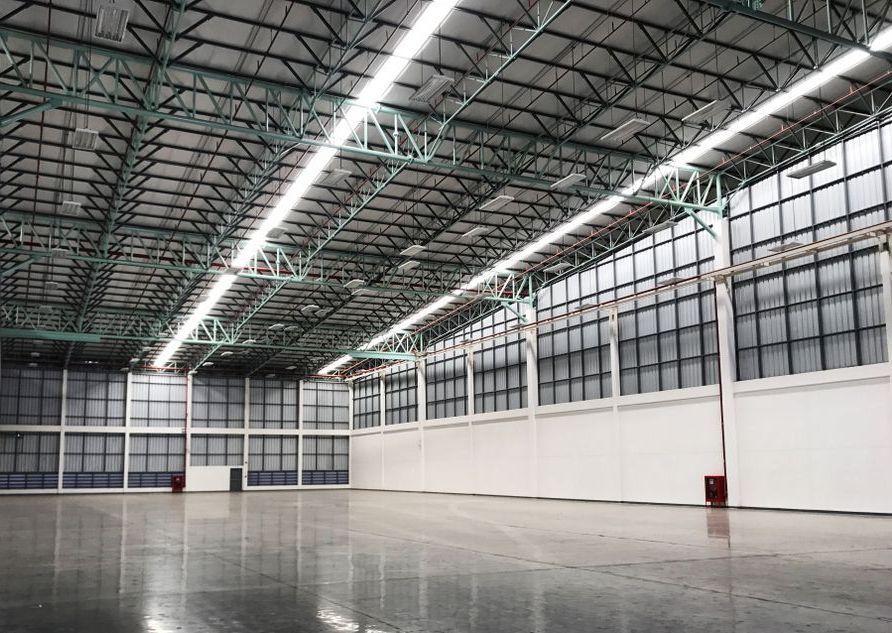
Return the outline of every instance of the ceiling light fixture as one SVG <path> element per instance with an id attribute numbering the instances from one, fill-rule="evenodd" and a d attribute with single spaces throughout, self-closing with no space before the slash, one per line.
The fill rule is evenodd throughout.
<path id="1" fill-rule="evenodd" d="M 418 267 L 421 263 L 417 260 L 407 260 L 399 265 L 398 268 L 399 270 L 404 271 L 410 270 Z"/>
<path id="2" fill-rule="evenodd" d="M 559 262 L 545 268 L 544 271 L 548 273 L 558 273 L 566 270 L 572 268 L 572 264 L 568 262 Z"/>
<path id="3" fill-rule="evenodd" d="M 312 303 L 304 306 L 300 309 L 301 312 L 305 314 L 305 313 L 318 310 L 321 307 L 316 304 Z"/>
<path id="4" fill-rule="evenodd" d="M 60 214 L 67 216 L 72 217 L 80 215 L 82 207 L 82 203 L 76 201 L 70 200 L 66 200 L 61 203 Z"/>
<path id="5" fill-rule="evenodd" d="M 326 169 L 338 150 L 353 134 L 370 109 L 375 107 L 387 94 L 414 58 L 420 53 L 435 31 L 439 29 L 459 0 L 432 0 L 424 8 L 409 30 L 399 41 L 393 51 L 365 84 L 358 95 L 347 108 L 329 136 L 330 146 L 320 147 L 297 173 L 265 218 L 244 243 L 240 245 L 239 253 L 231 263 L 234 268 L 243 268 L 251 262 L 259 249 L 263 247 L 270 232 L 281 224 L 304 195 Z M 174 337 L 153 361 L 154 366 L 163 368 L 214 305 L 206 301 L 201 304 L 177 330 Z M 222 275 L 215 282 L 213 296 L 218 300 L 231 287 L 236 275 Z"/>
<path id="6" fill-rule="evenodd" d="M 790 240 L 792 241 L 783 242 L 780 244 L 769 247 L 767 250 L 772 253 L 781 253 L 803 246 L 803 244 L 794 240 Z"/>
<path id="7" fill-rule="evenodd" d="M 724 100 L 714 100 L 681 118 L 683 123 L 698 125 L 709 122 L 715 115 L 726 112 L 730 110 L 730 104 Z"/>
<path id="8" fill-rule="evenodd" d="M 271 324 L 266 328 L 269 330 L 276 330 L 280 329 L 284 327 L 284 323 L 279 322 Z"/>
<path id="9" fill-rule="evenodd" d="M 410 101 L 427 103 L 443 95 L 453 83 L 453 79 L 448 76 L 440 74 L 435 74 L 431 76 L 418 88 L 414 92 L 409 98 Z"/>
<path id="10" fill-rule="evenodd" d="M 802 179 L 826 170 L 836 166 L 836 163 L 830 160 L 820 160 L 804 167 L 792 171 L 787 173 L 787 176 L 792 179 Z"/>
<path id="11" fill-rule="evenodd" d="M 121 43 L 124 41 L 127 23 L 129 18 L 129 10 L 111 3 L 104 3 L 99 5 L 98 11 L 94 25 L 94 36 L 98 38 Z"/>
<path id="12" fill-rule="evenodd" d="M 225 351 L 220 354 L 221 357 L 227 357 L 233 355 L 233 352 L 231 351 Z"/>
<path id="13" fill-rule="evenodd" d="M 499 195 L 482 204 L 479 209 L 483 211 L 495 211 L 500 209 L 516 199 L 513 196 L 507 195 Z"/>
<path id="14" fill-rule="evenodd" d="M 406 256 L 413 256 L 425 250 L 425 246 L 418 244 L 412 244 L 401 251 L 399 255 Z"/>
<path id="15" fill-rule="evenodd" d="M 341 183 L 353 174 L 349 170 L 337 168 L 329 171 L 322 177 L 319 184 L 323 186 L 333 186 Z"/>
<path id="16" fill-rule="evenodd" d="M 462 239 L 466 239 L 487 233 L 492 229 L 490 227 L 480 226 L 476 226 L 462 234 Z"/>
<path id="17" fill-rule="evenodd" d="M 462 286 L 457 288 L 401 321 L 402 327 L 416 323 L 491 279 L 499 270 L 522 261 L 599 216 L 610 211 L 623 202 L 624 197 L 654 183 L 659 178 L 673 172 L 677 165 L 687 165 L 698 161 L 715 148 L 742 131 L 748 129 L 801 97 L 814 91 L 860 64 L 871 56 L 866 51 L 850 51 L 835 61 L 792 85 L 786 92 L 778 93 L 748 113 L 729 122 L 726 128 L 710 133 L 695 145 L 685 149 L 648 175 L 637 179 L 618 193 L 596 203 L 583 212 L 486 270 L 476 275 Z M 870 48 L 875 51 L 884 50 L 892 46 L 892 26 L 878 34 Z M 348 356 L 341 356 L 320 370 L 321 374 L 333 373 L 352 359 Z M 391 329 L 373 338 L 359 349 L 366 350 L 374 347 L 390 338 Z"/>
<path id="18" fill-rule="evenodd" d="M 365 279 L 355 278 L 348 281 L 344 284 L 344 288 L 349 289 L 353 289 L 365 285 Z"/>
<path id="19" fill-rule="evenodd" d="M 649 126 L 651 121 L 641 118 L 634 117 L 624 122 L 614 129 L 609 131 L 602 136 L 600 140 L 603 142 L 615 142 L 621 144 L 626 142 Z"/>
<path id="20" fill-rule="evenodd" d="M 77 128 L 70 136 L 69 142 L 72 149 L 78 150 L 93 151 L 97 148 L 99 135 L 97 131 L 86 128 Z"/>
<path id="21" fill-rule="evenodd" d="M 557 190 L 567 188 L 585 180 L 586 178 L 584 173 L 580 173 L 576 172 L 568 175 L 550 184 L 550 189 Z"/>
<path id="22" fill-rule="evenodd" d="M 679 222 L 672 220 L 668 220 L 652 226 L 647 228 L 642 231 L 642 234 L 653 235 L 672 228 L 676 226 Z"/>

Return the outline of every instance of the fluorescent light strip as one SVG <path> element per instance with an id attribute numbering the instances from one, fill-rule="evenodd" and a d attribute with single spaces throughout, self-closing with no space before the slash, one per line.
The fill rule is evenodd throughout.
<path id="1" fill-rule="evenodd" d="M 803 96 L 811 93 L 864 62 L 871 55 L 863 51 L 850 51 L 832 63 L 794 84 L 787 92 L 779 93 L 748 113 L 728 122 L 728 128 L 711 133 L 695 145 L 684 150 L 645 177 L 637 179 L 617 194 L 603 200 L 486 270 L 473 277 L 470 281 L 400 322 L 398 326 L 378 335 L 359 349 L 366 350 L 391 338 L 396 329 L 408 329 L 429 315 L 469 292 L 583 225 L 618 206 L 625 198 L 654 183 L 658 177 L 669 173 L 680 166 L 695 162 L 710 151 L 747 129 L 764 120 Z M 892 46 L 892 26 L 878 34 L 870 50 L 881 51 Z M 351 360 L 350 356 L 343 356 L 320 370 L 321 374 L 331 373 Z"/>
<path id="2" fill-rule="evenodd" d="M 374 107 L 385 97 L 401 74 L 427 43 L 432 35 L 443 23 L 459 0 L 432 0 L 421 13 L 408 32 L 401 39 L 393 52 L 364 86 L 354 104 L 347 109 L 344 116 L 335 127 L 330 140 L 336 147 L 326 146 L 317 150 L 306 166 L 302 168 L 269 214 L 242 246 L 231 264 L 233 268 L 241 269 L 249 264 L 266 241 L 269 232 L 284 220 L 307 191 L 317 180 L 337 153 L 339 147 L 349 139 L 370 108 Z M 206 299 L 199 304 L 177 331 L 174 337 L 154 360 L 154 367 L 166 366 L 178 349 L 235 281 L 235 275 L 222 275 L 211 286 Z"/>

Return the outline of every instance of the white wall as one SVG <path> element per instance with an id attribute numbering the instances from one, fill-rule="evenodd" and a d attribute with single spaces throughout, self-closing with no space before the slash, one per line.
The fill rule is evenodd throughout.
<path id="1" fill-rule="evenodd" d="M 722 430 L 718 386 L 539 407 L 531 417 L 528 409 L 356 431 L 352 441 L 351 480 L 357 488 L 642 502 L 703 504 L 703 475 L 723 473 Z M 729 459 L 729 480 L 734 479 L 740 494 L 731 504 L 756 507 L 892 513 L 892 388 L 889 364 L 884 364 L 735 383 L 731 401 L 733 415 L 727 417 L 726 450 L 737 459 Z"/>
<path id="2" fill-rule="evenodd" d="M 717 386 L 665 393 L 630 396 L 596 402 L 543 406 L 531 417 L 526 409 L 515 411 L 431 421 L 354 433 L 351 471 L 353 487 L 364 488 L 602 500 L 683 503 L 702 503 L 702 479 L 704 474 L 722 473 L 721 442 Z"/>
<path id="3" fill-rule="evenodd" d="M 230 487 L 230 472 L 233 467 L 229 466 L 187 466 L 186 471 L 186 492 L 193 492 L 220 491 L 228 491 Z"/>
<path id="4" fill-rule="evenodd" d="M 884 364 L 737 383 L 734 396 L 740 505 L 767 507 L 892 513 L 892 406 L 888 365 Z"/>

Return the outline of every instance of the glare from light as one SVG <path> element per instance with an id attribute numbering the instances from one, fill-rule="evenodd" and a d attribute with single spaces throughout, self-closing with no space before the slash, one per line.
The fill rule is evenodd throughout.
<path id="1" fill-rule="evenodd" d="M 336 146 L 341 146 L 348 140 L 369 110 L 375 107 L 385 97 L 401 74 L 422 49 L 436 30 L 440 27 L 459 0 L 433 0 L 422 12 L 410 29 L 399 42 L 393 52 L 361 90 L 358 97 L 335 127 L 330 140 Z M 301 169 L 268 215 L 240 247 L 237 255 L 231 263 L 232 268 L 239 270 L 249 265 L 266 242 L 269 232 L 282 222 L 319 177 L 337 153 L 338 147 L 326 146 L 317 150 L 306 166 Z M 217 280 L 207 298 L 201 303 L 178 329 L 174 337 L 154 360 L 154 366 L 162 367 L 168 364 L 185 339 L 191 334 L 235 280 L 235 275 L 224 275 Z"/>
<path id="2" fill-rule="evenodd" d="M 393 328 L 375 337 L 359 349 L 369 349 L 393 337 L 397 332 L 418 324 L 422 319 L 460 297 L 477 288 L 585 224 L 617 207 L 624 199 L 653 184 L 660 178 L 674 172 L 679 166 L 693 163 L 738 134 L 754 126 L 804 96 L 811 93 L 856 67 L 870 57 L 869 53 L 862 51 L 851 51 L 840 58 L 792 85 L 787 91 L 779 93 L 751 111 L 729 122 L 726 127 L 709 134 L 696 144 L 680 152 L 646 176 L 639 178 L 616 194 L 596 203 L 588 209 L 477 275 L 460 287 L 406 318 Z M 892 47 L 892 26 L 879 33 L 874 40 L 870 50 L 879 51 Z M 349 356 L 339 358 L 321 370 L 321 374 L 331 373 L 351 360 Z"/>

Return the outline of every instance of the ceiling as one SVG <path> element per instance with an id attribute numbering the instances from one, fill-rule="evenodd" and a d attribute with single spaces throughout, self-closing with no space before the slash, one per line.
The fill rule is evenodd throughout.
<path id="1" fill-rule="evenodd" d="M 668 0 L 541 2 L 464 0 L 333 162 L 343 178 L 314 186 L 175 357 L 175 368 L 240 373 L 310 374 L 396 323 L 651 170 L 674 154 L 848 50 L 863 49 L 891 18 L 890 2 L 752 2 Z M 121 0 L 130 13 L 122 43 L 94 36 L 99 0 L 0 1 L 0 331 L 3 360 L 135 368 L 147 366 L 215 279 L 227 271 L 239 245 L 259 223 L 291 177 L 321 145 L 357 90 L 391 51 L 421 9 L 417 1 L 332 0 L 241 2 L 233 0 Z M 416 351 L 496 306 L 529 298 L 536 288 L 640 237 L 647 227 L 683 213 L 711 213 L 719 195 L 759 178 L 884 115 L 890 106 L 890 56 L 876 53 L 857 69 L 726 142 L 701 160 L 702 172 L 679 172 L 677 181 L 642 190 L 504 276 L 431 316 L 431 320 L 351 366 L 352 370 Z M 411 96 L 435 74 L 450 78 L 446 93 L 424 102 Z M 632 118 L 646 120 L 646 126 L 628 139 L 605 136 Z M 96 149 L 74 149 L 74 129 L 98 131 Z M 585 178 L 567 189 L 550 184 L 574 172 Z M 724 105 L 705 117 L 685 118 L 717 99 Z M 499 209 L 479 209 L 497 194 L 513 198 Z M 413 243 L 425 247 L 417 255 L 400 254 Z M 352 279 L 364 280 L 361 289 L 344 287 Z"/>

